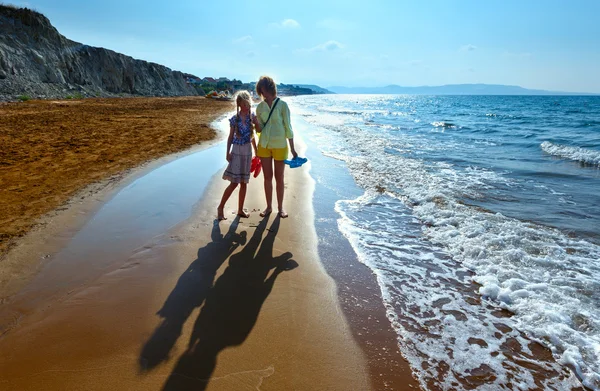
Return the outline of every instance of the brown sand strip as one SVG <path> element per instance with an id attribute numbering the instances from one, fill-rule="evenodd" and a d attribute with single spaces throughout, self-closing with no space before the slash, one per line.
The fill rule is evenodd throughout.
<path id="1" fill-rule="evenodd" d="M 20 318 L 17 326 L 0 339 L 0 358 L 1 388 L 25 390 L 157 390 L 161 389 L 176 390 L 367 390 L 372 388 L 363 351 L 354 340 L 338 303 L 335 284 L 323 269 L 317 254 L 317 239 L 313 223 L 312 200 L 313 182 L 305 170 L 288 170 L 286 204 L 291 217 L 281 220 L 272 215 L 264 220 L 257 215 L 264 202 L 260 179 L 250 183 L 246 206 L 252 211 L 251 217 L 238 222 L 234 218 L 235 198 L 225 210 L 230 220 L 214 225 L 216 208 L 226 182 L 215 176 L 191 218 L 134 254 L 122 254 L 119 268 L 103 271 L 102 275 L 83 285 L 63 287 L 64 295 L 47 303 L 40 299 L 38 309 Z M 44 283 L 26 288 L 37 297 L 44 297 Z M 95 255 L 91 254 L 87 264 L 93 267 Z M 17 315 L 19 309 L 15 302 L 11 308 Z M 35 281 L 43 281 L 43 272 Z"/>
<path id="2" fill-rule="evenodd" d="M 61 101 L 35 101 L 0 105 L 0 205 L 0 257 L 5 254 L 10 244 L 30 230 L 41 216 L 58 208 L 79 191 L 92 183 L 105 180 L 152 159 L 182 150 L 215 137 L 215 131 L 208 125 L 221 114 L 232 109 L 232 103 L 210 100 L 200 97 L 185 97 L 181 98 L 146 98 L 69 100 Z"/>

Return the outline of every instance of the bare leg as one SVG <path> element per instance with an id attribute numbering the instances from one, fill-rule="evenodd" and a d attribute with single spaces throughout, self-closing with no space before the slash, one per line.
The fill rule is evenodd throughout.
<path id="1" fill-rule="evenodd" d="M 272 183 L 273 175 L 273 167 L 272 158 L 261 158 L 262 169 L 264 178 L 264 187 L 266 202 L 267 205 L 265 210 L 259 214 L 263 217 L 268 214 L 272 212 L 272 193 L 273 187 Z"/>
<path id="2" fill-rule="evenodd" d="M 284 161 L 275 161 L 275 173 L 276 189 L 278 208 L 279 214 L 282 219 L 288 217 L 288 214 L 284 211 L 283 206 L 284 192 L 285 188 L 284 177 L 285 165 Z"/>
<path id="3" fill-rule="evenodd" d="M 244 211 L 244 203 L 246 195 L 247 188 L 247 184 L 245 183 L 240 183 L 239 199 L 238 204 L 238 216 L 246 218 L 250 217 L 249 216 L 249 214 Z"/>
<path id="4" fill-rule="evenodd" d="M 217 209 L 218 215 L 218 220 L 225 220 L 226 218 L 223 211 L 224 207 L 226 203 L 237 186 L 238 184 L 232 182 L 225 190 L 222 197 L 221 201 Z"/>

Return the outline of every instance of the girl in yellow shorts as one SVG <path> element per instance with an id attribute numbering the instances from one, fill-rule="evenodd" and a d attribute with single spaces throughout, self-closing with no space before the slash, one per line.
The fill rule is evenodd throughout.
<path id="1" fill-rule="evenodd" d="M 294 146 L 293 133 L 290 122 L 290 112 L 287 104 L 278 97 L 276 85 L 272 78 L 267 76 L 262 76 L 256 84 L 256 93 L 264 99 L 257 107 L 254 122 L 256 130 L 260 135 L 258 146 L 257 155 L 261 160 L 264 179 L 264 187 L 267 206 L 260 215 L 264 216 L 272 212 L 272 180 L 275 175 L 278 210 L 279 217 L 285 218 L 289 215 L 283 210 L 285 161 L 288 157 L 288 144 L 293 157 L 298 157 Z"/>

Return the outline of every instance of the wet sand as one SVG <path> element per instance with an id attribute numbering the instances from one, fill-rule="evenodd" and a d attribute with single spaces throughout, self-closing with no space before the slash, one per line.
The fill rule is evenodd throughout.
<path id="1" fill-rule="evenodd" d="M 15 295 L 5 298 L 0 309 L 0 352 L 0 388 L 26 390 L 42 389 L 170 389 L 261 390 L 302 389 L 383 389 L 391 378 L 406 389 L 417 389 L 405 362 L 399 361 L 378 374 L 376 361 L 378 341 L 356 339 L 362 332 L 350 328 L 346 318 L 348 311 L 340 306 L 336 284 L 324 269 L 319 258 L 311 199 L 315 187 L 307 169 L 287 171 L 287 206 L 291 218 L 281 220 L 272 215 L 262 220 L 257 213 L 264 203 L 260 179 L 251 181 L 246 206 L 253 212 L 250 219 L 237 220 L 232 212 L 237 199 L 231 198 L 227 210 L 229 219 L 219 224 L 214 222 L 216 207 L 226 183 L 218 173 L 195 191 L 202 195 L 185 221 L 158 234 L 149 229 L 150 241 L 143 237 L 144 228 L 163 219 L 136 221 L 122 212 L 138 199 L 116 202 L 126 192 L 144 191 L 142 180 L 131 183 L 97 213 L 81 230 L 63 231 L 65 247 L 52 254 L 33 280 Z M 111 227 L 102 228 L 101 221 L 133 220 L 131 230 L 137 234 L 119 241 L 123 234 Z M 176 201 L 166 209 L 172 210 L 185 201 Z M 155 193 L 155 198 L 164 199 L 169 196 Z"/>
<path id="2" fill-rule="evenodd" d="M 231 212 L 228 222 L 214 224 L 214 213 L 224 182 L 216 177 L 191 219 L 139 249 L 132 255 L 97 273 L 92 272 L 85 282 L 76 286 L 67 285 L 56 289 L 47 299 L 48 283 L 62 273 L 61 266 L 44 270 L 34 284 L 18 295 L 8 306 L 17 310 L 32 302 L 37 302 L 0 341 L 0 372 L 9 389 L 232 389 L 340 389 L 370 389 L 363 352 L 353 340 L 339 308 L 334 282 L 323 272 L 318 258 L 310 204 L 298 201 L 310 196 L 310 179 L 298 171 L 297 181 L 289 180 L 289 190 L 299 197 L 287 203 L 293 216 L 283 221 L 272 215 L 262 220 L 255 211 L 250 218 L 239 222 Z M 254 182 L 247 205 L 258 208 L 263 203 L 260 188 Z M 93 268 L 94 255 L 84 264 L 79 264 L 78 274 L 86 274 L 85 268 Z"/>

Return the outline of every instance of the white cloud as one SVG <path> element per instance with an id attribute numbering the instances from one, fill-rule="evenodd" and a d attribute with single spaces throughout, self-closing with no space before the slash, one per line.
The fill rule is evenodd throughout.
<path id="1" fill-rule="evenodd" d="M 329 40 L 310 49 L 309 50 L 309 51 L 316 52 L 335 51 L 343 48 L 345 46 L 344 45 L 337 41 L 333 40 Z"/>
<path id="2" fill-rule="evenodd" d="M 233 40 L 233 43 L 237 44 L 240 43 L 251 43 L 253 40 L 252 36 L 248 35 L 241 37 Z"/>
<path id="3" fill-rule="evenodd" d="M 478 49 L 478 47 L 474 45 L 470 44 L 462 46 L 459 50 L 462 52 L 473 51 L 474 51 Z"/>
<path id="4" fill-rule="evenodd" d="M 300 27 L 300 25 L 296 20 L 290 19 L 285 19 L 285 20 L 281 22 L 282 27 L 289 28 L 296 28 Z"/>
<path id="5" fill-rule="evenodd" d="M 287 29 L 295 29 L 300 27 L 300 23 L 293 19 L 285 19 L 280 22 L 273 23 L 269 24 L 274 27 L 282 28 Z"/>

